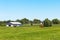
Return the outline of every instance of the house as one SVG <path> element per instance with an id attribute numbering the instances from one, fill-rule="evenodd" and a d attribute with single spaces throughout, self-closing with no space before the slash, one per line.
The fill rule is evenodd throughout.
<path id="1" fill-rule="evenodd" d="M 23 25 L 19 22 L 9 22 L 5 25 L 8 27 L 13 27 L 19 26 Z"/>

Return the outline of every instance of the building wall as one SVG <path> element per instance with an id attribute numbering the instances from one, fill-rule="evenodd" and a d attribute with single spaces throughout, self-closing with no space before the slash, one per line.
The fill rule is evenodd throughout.
<path id="1" fill-rule="evenodd" d="M 8 27 L 20 26 L 21 25 L 15 24 L 17 25 L 14 24 L 10 24 L 12 25 L 5 25 Z"/>

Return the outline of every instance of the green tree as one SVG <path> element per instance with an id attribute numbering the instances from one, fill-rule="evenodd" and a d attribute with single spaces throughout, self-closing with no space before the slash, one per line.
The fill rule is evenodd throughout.
<path id="1" fill-rule="evenodd" d="M 22 21 L 18 19 L 15 21 L 19 22 Z"/>
<path id="2" fill-rule="evenodd" d="M 7 22 L 11 22 L 11 20 L 7 20 L 6 22 L 9 23 Z"/>
<path id="3" fill-rule="evenodd" d="M 58 19 L 53 19 L 52 22 L 54 24 L 59 24 L 60 22 Z"/>
<path id="4" fill-rule="evenodd" d="M 29 19 L 25 18 L 23 19 L 22 19 L 19 21 L 23 24 L 28 24 L 29 23 Z"/>
<path id="5" fill-rule="evenodd" d="M 37 19 L 34 19 L 33 22 L 34 24 L 38 24 L 42 22 L 41 21 Z"/>
<path id="6" fill-rule="evenodd" d="M 52 26 L 52 23 L 48 18 L 43 21 L 43 25 L 46 27 L 48 27 Z"/>
<path id="7" fill-rule="evenodd" d="M 33 21 L 30 21 L 31 26 L 33 26 Z"/>
<path id="8" fill-rule="evenodd" d="M 0 21 L 0 26 L 5 26 L 6 25 L 6 21 Z"/>

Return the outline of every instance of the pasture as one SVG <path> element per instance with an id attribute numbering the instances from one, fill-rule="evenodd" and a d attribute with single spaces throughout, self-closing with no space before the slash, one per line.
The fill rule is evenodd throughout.
<path id="1" fill-rule="evenodd" d="M 60 24 L 56 25 L 51 26 L 53 27 L 47 27 L 41 28 L 38 26 L 29 26 L 25 25 L 27 26 L 15 27 L 10 27 L 0 26 L 0 40 L 60 40 Z"/>

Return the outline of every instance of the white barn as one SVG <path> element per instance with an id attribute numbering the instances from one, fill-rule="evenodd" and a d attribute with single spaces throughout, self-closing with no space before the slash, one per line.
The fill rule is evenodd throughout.
<path id="1" fill-rule="evenodd" d="M 5 25 L 8 27 L 13 27 L 19 26 L 23 25 L 19 22 L 10 22 Z"/>

